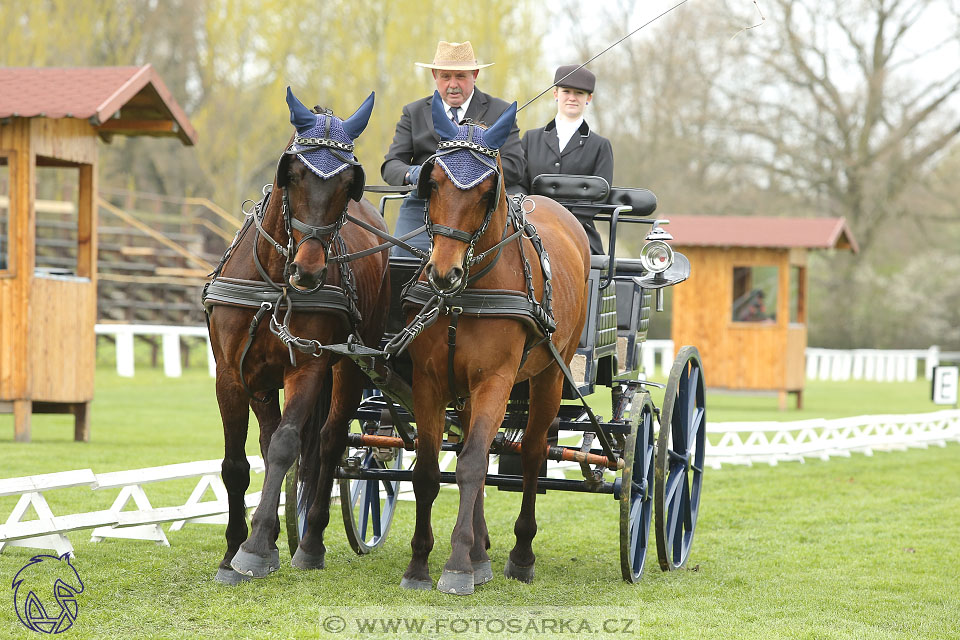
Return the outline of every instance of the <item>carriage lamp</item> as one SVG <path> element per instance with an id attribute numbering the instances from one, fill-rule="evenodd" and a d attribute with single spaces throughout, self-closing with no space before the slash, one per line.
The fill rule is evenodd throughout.
<path id="1" fill-rule="evenodd" d="M 661 273 L 670 267 L 674 261 L 674 254 L 672 249 L 664 240 L 649 240 L 643 247 L 640 253 L 640 258 L 641 264 L 645 270 L 651 273 Z"/>

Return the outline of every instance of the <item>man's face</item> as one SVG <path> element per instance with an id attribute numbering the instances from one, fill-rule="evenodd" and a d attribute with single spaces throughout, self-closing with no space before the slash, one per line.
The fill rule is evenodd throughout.
<path id="1" fill-rule="evenodd" d="M 473 91 L 478 70 L 466 71 L 442 70 L 434 70 L 433 73 L 438 91 L 446 103 L 452 107 L 460 107 Z"/>

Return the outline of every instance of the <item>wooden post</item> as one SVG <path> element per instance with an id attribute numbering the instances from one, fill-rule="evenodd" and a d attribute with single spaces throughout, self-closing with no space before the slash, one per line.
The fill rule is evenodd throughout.
<path id="1" fill-rule="evenodd" d="M 89 403 L 86 402 L 74 403 L 72 408 L 75 419 L 75 441 L 80 442 L 89 442 L 90 438 Z"/>
<path id="2" fill-rule="evenodd" d="M 14 424 L 14 438 L 16 442 L 29 442 L 31 438 L 31 424 L 32 404 L 32 400 L 13 400 Z"/>

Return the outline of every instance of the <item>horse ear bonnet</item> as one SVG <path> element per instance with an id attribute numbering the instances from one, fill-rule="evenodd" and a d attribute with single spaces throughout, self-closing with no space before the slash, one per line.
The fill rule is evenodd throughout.
<path id="1" fill-rule="evenodd" d="M 373 91 L 350 118 L 343 120 L 329 113 L 317 114 L 310 111 L 296 98 L 288 86 L 287 101 L 290 112 L 291 123 L 296 127 L 298 137 L 325 139 L 344 144 L 352 144 L 355 138 L 363 132 L 369 120 L 373 107 L 375 96 Z M 362 200 L 365 183 L 365 173 L 356 161 L 355 155 L 351 152 L 343 149 L 334 150 L 325 146 L 299 145 L 295 141 L 290 147 L 287 155 L 293 153 L 313 173 L 325 180 L 344 171 L 351 166 L 355 172 L 350 192 L 350 197 L 355 200 Z M 286 169 L 282 158 L 278 167 L 278 184 L 282 187 L 286 181 Z M 279 172 L 282 167 L 284 170 L 282 176 Z"/>

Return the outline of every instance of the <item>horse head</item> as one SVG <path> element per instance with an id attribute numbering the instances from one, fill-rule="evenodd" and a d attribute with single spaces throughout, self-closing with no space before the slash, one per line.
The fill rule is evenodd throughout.
<path id="1" fill-rule="evenodd" d="M 447 118 L 439 93 L 435 93 L 432 102 L 432 114 L 435 129 L 441 139 L 437 152 L 426 164 L 418 184 L 418 194 L 429 201 L 428 229 L 432 240 L 431 254 L 424 271 L 428 281 L 437 293 L 452 294 L 465 287 L 474 248 L 484 235 L 495 213 L 505 205 L 505 191 L 499 153 L 515 122 L 517 106 L 514 102 L 488 129 L 474 123 L 457 125 Z M 499 241 L 500 229 L 495 232 Z"/>
<path id="2" fill-rule="evenodd" d="M 370 94 L 350 118 L 342 120 L 326 109 L 316 113 L 303 106 L 288 87 L 286 100 L 290 111 L 290 120 L 297 130 L 277 167 L 276 186 L 283 190 L 284 215 L 289 236 L 289 283 L 298 289 L 312 290 L 322 286 L 326 282 L 328 257 L 331 245 L 344 222 L 350 199 L 360 201 L 363 196 L 365 175 L 353 152 L 353 142 L 366 128 L 374 103 L 374 93 Z"/>

